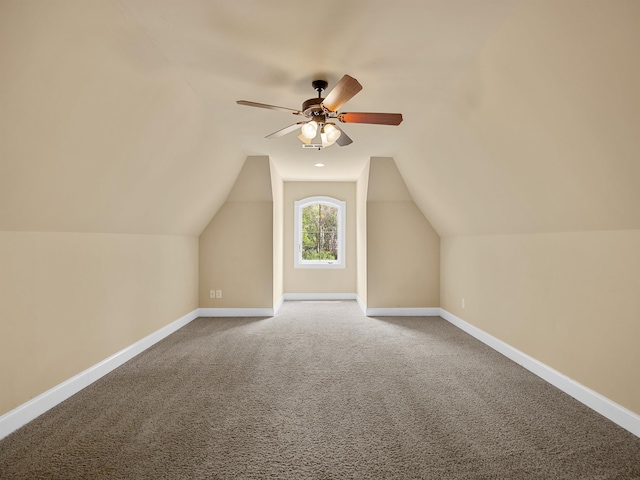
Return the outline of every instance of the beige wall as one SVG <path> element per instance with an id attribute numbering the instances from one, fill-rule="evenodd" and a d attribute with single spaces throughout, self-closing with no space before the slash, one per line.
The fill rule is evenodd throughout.
<path id="1" fill-rule="evenodd" d="M 356 183 L 357 201 L 356 209 L 357 213 L 356 223 L 357 271 L 357 294 L 361 302 L 366 306 L 367 302 L 367 199 L 369 179 L 369 162 L 367 162 Z"/>
<path id="2" fill-rule="evenodd" d="M 442 307 L 474 325 L 636 413 L 640 413 L 640 384 L 638 377 L 640 350 L 637 344 L 640 337 L 640 296 L 637 289 L 640 284 L 640 230 L 628 231 L 442 238 Z M 465 309 L 461 308 L 461 298 L 465 298 Z"/>
<path id="3" fill-rule="evenodd" d="M 268 157 L 248 157 L 228 198 L 200 236 L 199 307 L 222 308 L 273 308 L 274 290 L 273 282 L 274 242 L 274 222 L 270 163 Z M 212 290 L 222 290 L 222 299 L 212 299 L 208 293 Z"/>
<path id="4" fill-rule="evenodd" d="M 368 198 L 366 208 L 367 253 L 367 296 L 366 305 L 370 308 L 425 307 L 439 307 L 440 285 L 440 238 L 431 225 L 416 206 L 391 158 L 371 158 L 369 172 Z"/>
<path id="5" fill-rule="evenodd" d="M 356 283 L 357 266 L 356 249 L 356 182 L 284 182 L 284 293 L 355 293 L 357 288 Z M 346 269 L 308 269 L 294 268 L 294 202 L 310 196 L 329 196 L 346 202 Z"/>
<path id="6" fill-rule="evenodd" d="M 68 233 L 0 232 L 0 386 L 0 416 L 197 308 L 198 237 L 140 235 Z"/>
<path id="7" fill-rule="evenodd" d="M 270 163 L 271 171 L 272 194 L 273 200 L 273 305 L 276 306 L 283 296 L 284 290 L 284 206 L 284 182 L 273 162 Z"/>
<path id="8" fill-rule="evenodd" d="M 638 161 L 640 149 L 640 59 L 638 55 L 640 4 L 637 0 L 536 0 L 520 2 L 441 101 L 425 125 L 423 139 L 410 139 L 395 158 L 414 199 L 442 236 L 441 306 L 469 322 L 635 412 L 640 414 L 639 350 L 636 344 L 639 337 L 640 245 L 640 170 Z M 423 152 L 423 161 L 416 161 L 416 152 Z"/>

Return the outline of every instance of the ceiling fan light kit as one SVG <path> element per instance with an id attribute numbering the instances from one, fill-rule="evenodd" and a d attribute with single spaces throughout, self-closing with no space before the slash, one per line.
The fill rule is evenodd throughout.
<path id="1" fill-rule="evenodd" d="M 318 149 L 325 148 L 336 143 L 342 147 L 352 143 L 352 139 L 331 120 L 335 119 L 343 123 L 351 123 L 389 125 L 398 126 L 402 121 L 402 114 L 396 113 L 342 112 L 337 111 L 363 88 L 355 78 L 345 74 L 326 97 L 322 99 L 322 92 L 327 88 L 328 84 L 325 80 L 313 80 L 312 85 L 319 95 L 303 102 L 301 110 L 242 100 L 236 102 L 241 105 L 276 110 L 280 110 L 303 116 L 309 120 L 296 123 L 270 134 L 265 138 L 273 138 L 280 137 L 299 129 L 301 134 L 297 137 L 302 141 L 302 147 Z"/>

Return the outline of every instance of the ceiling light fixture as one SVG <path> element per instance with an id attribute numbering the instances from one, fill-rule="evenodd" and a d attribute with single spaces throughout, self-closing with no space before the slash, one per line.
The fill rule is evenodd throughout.
<path id="1" fill-rule="evenodd" d="M 323 167 L 326 165 L 322 163 L 317 163 L 313 166 L 318 167 Z"/>
<path id="2" fill-rule="evenodd" d="M 292 124 L 266 136 L 266 138 L 277 138 L 291 133 L 300 129 L 299 139 L 301 140 L 303 148 L 321 149 L 337 143 L 341 147 L 351 144 L 352 140 L 341 128 L 335 125 L 331 120 L 335 120 L 345 123 L 352 123 L 386 125 L 399 125 L 402 121 L 402 114 L 396 113 L 346 112 L 339 112 L 340 108 L 362 89 L 362 85 L 354 78 L 348 75 L 344 75 L 324 99 L 321 93 L 327 88 L 328 84 L 325 80 L 312 80 L 312 86 L 318 93 L 317 97 L 304 101 L 300 110 L 238 99 L 237 104 L 274 110 L 282 110 L 297 115 L 304 116 L 306 120 Z"/>
<path id="3" fill-rule="evenodd" d="M 315 89 L 318 93 L 318 97 L 307 100 L 303 105 L 304 114 L 313 118 L 301 125 L 301 134 L 298 138 L 303 142 L 302 148 L 314 148 L 321 149 L 333 145 L 341 135 L 341 130 L 332 122 L 327 122 L 327 111 L 322 104 L 322 93 L 327 86 L 327 81 L 316 80 L 312 84 Z"/>

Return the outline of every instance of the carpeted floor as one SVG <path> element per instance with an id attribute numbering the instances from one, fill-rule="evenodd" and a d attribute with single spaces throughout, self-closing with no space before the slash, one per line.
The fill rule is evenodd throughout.
<path id="1" fill-rule="evenodd" d="M 273 319 L 198 319 L 0 442 L 0 479 L 245 479 L 640 479 L 640 440 L 439 318 L 365 318 L 355 302 L 286 302 Z"/>

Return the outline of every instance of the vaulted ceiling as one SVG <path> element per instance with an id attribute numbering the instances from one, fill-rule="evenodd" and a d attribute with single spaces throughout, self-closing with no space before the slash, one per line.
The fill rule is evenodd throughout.
<path id="1" fill-rule="evenodd" d="M 633 0 L 523 0 L 321 1 L 104 0 L 97 2 L 62 0 L 0 0 L 0 230 L 103 232 L 198 235 L 225 200 L 247 155 L 268 155 L 285 180 L 355 180 L 371 156 L 393 156 L 414 199 L 441 235 L 517 233 L 640 228 L 640 55 L 640 2 Z M 401 112 L 405 118 L 401 126 L 343 125 L 354 144 L 305 151 L 294 134 L 272 140 L 264 136 L 299 120 L 289 113 L 238 106 L 235 101 L 241 99 L 294 108 L 315 95 L 310 82 L 318 78 L 329 81 L 329 89 L 347 72 L 365 87 L 344 108 L 351 111 Z"/>

